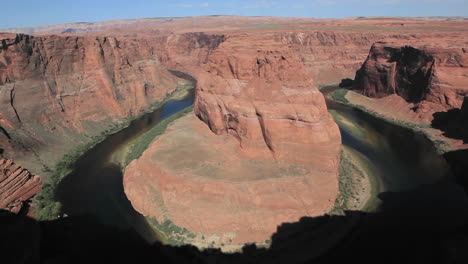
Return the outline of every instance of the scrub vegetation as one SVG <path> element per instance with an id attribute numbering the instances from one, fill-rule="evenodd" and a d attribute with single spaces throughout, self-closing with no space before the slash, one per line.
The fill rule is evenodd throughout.
<path id="1" fill-rule="evenodd" d="M 193 233 L 185 228 L 180 227 L 174 224 L 171 220 L 167 219 L 164 222 L 160 223 L 153 217 L 146 217 L 148 222 L 156 233 L 158 237 L 162 242 L 173 245 L 184 245 L 186 240 L 194 239 L 197 235 Z"/>
<path id="2" fill-rule="evenodd" d="M 335 205 L 329 214 L 339 214 L 346 210 L 358 210 L 369 211 L 374 209 L 377 195 L 379 191 L 379 187 L 370 164 L 356 152 L 349 147 L 343 146 L 340 157 L 339 176 L 339 194 L 335 201 Z"/>

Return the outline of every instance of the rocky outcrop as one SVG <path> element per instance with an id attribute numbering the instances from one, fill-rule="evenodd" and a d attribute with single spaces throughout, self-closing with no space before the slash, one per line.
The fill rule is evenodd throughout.
<path id="1" fill-rule="evenodd" d="M 38 175 L 32 175 L 29 171 L 14 163 L 12 160 L 0 158 L 0 209 L 5 209 L 15 213 L 18 213 L 24 209 L 28 210 L 30 199 L 34 196 L 41 190 L 41 181 Z"/>
<path id="2" fill-rule="evenodd" d="M 412 109 L 417 113 L 422 121 L 428 122 L 432 121 L 432 113 L 439 111 L 445 111 L 449 109 L 461 107 L 464 96 L 468 95 L 468 87 L 466 83 L 468 79 L 468 71 L 466 67 L 468 58 L 464 48 L 455 46 L 451 47 L 437 47 L 426 44 L 418 44 L 407 46 L 397 43 L 378 42 L 373 45 L 365 62 L 357 72 L 353 88 L 370 97 L 380 98 L 390 95 L 396 94 L 412 105 Z"/>
<path id="3" fill-rule="evenodd" d="M 230 134 L 237 138 L 242 149 L 252 154 L 269 152 L 277 161 L 319 168 L 336 169 L 338 154 L 337 149 L 333 148 L 328 152 L 330 157 L 317 148 L 318 145 L 332 145 L 339 144 L 339 132 L 336 124 L 327 110 L 323 96 L 314 86 L 312 79 L 307 75 L 297 55 L 285 47 L 279 42 L 263 42 L 265 46 L 260 45 L 260 41 L 256 42 L 256 49 L 240 48 L 236 45 L 242 38 L 234 41 L 223 43 L 222 47 L 213 53 L 206 68 L 207 72 L 199 75 L 195 112 L 210 128 L 216 134 Z"/>
<path id="4" fill-rule="evenodd" d="M 280 223 L 294 221 L 305 215 L 318 215 L 328 212 L 333 204 L 337 194 L 337 169 L 325 167 L 329 164 L 314 168 L 282 162 L 277 162 L 269 155 L 268 150 L 256 153 L 255 157 L 245 157 L 245 150 L 239 148 L 239 141 L 231 135 L 216 135 L 202 122 L 195 116 L 186 116 L 174 122 L 165 134 L 161 135 L 143 154 L 139 159 L 131 162 L 125 170 L 124 179 L 124 188 L 127 196 L 136 210 L 155 219 L 161 224 L 170 221 L 180 232 L 184 228 L 193 233 L 173 233 L 165 227 L 162 231 L 168 236 L 176 241 L 188 243 L 203 247 L 216 245 L 228 250 L 238 247 L 247 242 L 254 242 L 264 243 Z M 323 150 L 323 154 L 334 160 L 330 153 L 338 149 L 340 145 L 331 143 L 327 145 L 316 145 L 317 149 Z"/>
<path id="5" fill-rule="evenodd" d="M 181 234 L 183 241 L 204 247 L 216 245 L 229 250 L 248 242 L 265 243 L 278 224 L 296 220 L 305 215 L 319 215 L 331 209 L 338 193 L 338 166 L 341 140 L 338 127 L 327 110 L 324 98 L 306 72 L 298 56 L 283 42 L 249 34 L 231 35 L 212 51 L 202 71 L 197 73 L 197 85 L 194 112 L 200 120 L 194 117 L 185 117 L 177 121 L 145 151 L 139 159 L 131 162 L 125 170 L 124 181 L 125 192 L 135 209 L 145 215 L 156 218 L 159 223 L 167 223 L 168 220 L 180 230 L 189 230 L 193 235 Z"/>

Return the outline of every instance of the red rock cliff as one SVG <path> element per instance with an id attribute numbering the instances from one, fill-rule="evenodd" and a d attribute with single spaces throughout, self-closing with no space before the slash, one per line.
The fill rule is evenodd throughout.
<path id="1" fill-rule="evenodd" d="M 328 112 L 323 95 L 318 90 L 304 68 L 298 55 L 285 43 L 270 36 L 251 34 L 231 34 L 211 52 L 206 62 L 197 73 L 197 86 L 194 112 L 199 117 L 187 116 L 176 121 L 146 149 L 140 158 L 131 162 L 124 171 L 124 190 L 134 208 L 144 215 L 154 217 L 160 224 L 167 220 L 196 234 L 189 242 L 205 247 L 214 242 L 217 246 L 238 247 L 247 242 L 264 243 L 280 223 L 295 221 L 303 216 L 324 214 L 332 208 L 338 192 L 338 170 L 341 141 L 338 127 Z"/>
<path id="2" fill-rule="evenodd" d="M 422 120 L 430 121 L 434 112 L 447 110 L 453 108 L 460 108 L 464 98 L 468 93 L 468 88 L 466 84 L 468 80 L 468 71 L 466 67 L 468 60 L 466 49 L 461 47 L 436 47 L 418 44 L 411 46 L 404 46 L 399 43 L 393 43 L 377 42 L 372 47 L 368 57 L 362 66 L 357 72 L 353 88 L 370 97 L 380 98 L 388 95 L 397 94 L 408 102 L 414 104 L 413 110 L 419 114 Z"/>
<path id="3" fill-rule="evenodd" d="M 55 120 L 68 121 L 76 124 L 82 120 L 98 120 L 108 116 L 126 116 L 137 113 L 156 100 L 162 98 L 172 88 L 171 83 L 175 79 L 160 66 L 159 59 L 152 49 L 141 45 L 139 41 L 127 39 L 123 41 L 112 37 L 61 37 L 55 36 L 39 37 L 12 34 L 2 36 L 0 50 L 0 59 L 1 109 L 3 125 L 11 127 L 19 127 L 22 123 L 50 123 Z"/>
<path id="4" fill-rule="evenodd" d="M 14 134 L 16 138 L 0 141 L 0 147 L 6 156 L 18 159 L 21 151 L 17 141 L 22 145 L 25 159 L 19 162 L 37 171 L 36 165 L 43 162 L 52 167 L 61 156 L 71 150 L 77 142 L 87 142 L 86 134 L 93 135 L 100 133 L 114 123 L 143 111 L 153 103 L 163 99 L 169 92 L 173 91 L 180 80 L 168 72 L 161 64 L 161 56 L 157 52 L 151 41 L 125 38 L 86 36 L 32 36 L 20 34 L 0 34 L 0 136 L 7 138 Z M 27 163 L 36 156 L 42 159 Z M 42 152 L 37 155 L 29 155 L 34 152 Z"/>
<path id="5" fill-rule="evenodd" d="M 41 181 L 39 176 L 32 175 L 29 171 L 14 163 L 12 160 L 0 158 L 0 208 L 8 210 L 15 213 L 19 213 L 32 197 L 40 191 L 41 187 Z"/>
<path id="6" fill-rule="evenodd" d="M 241 147 L 248 153 L 252 155 L 269 152 L 276 160 L 293 164 L 298 164 L 325 170 L 336 170 L 338 165 L 340 137 L 338 127 L 327 110 L 323 95 L 315 88 L 312 79 L 307 74 L 297 55 L 282 43 L 274 40 L 257 40 L 252 36 L 248 36 L 252 45 L 237 45 L 246 41 L 243 36 L 236 36 L 223 43 L 210 57 L 206 67 L 207 72 L 199 75 L 195 112 L 210 128 L 215 134 L 230 134 L 238 139 Z"/>

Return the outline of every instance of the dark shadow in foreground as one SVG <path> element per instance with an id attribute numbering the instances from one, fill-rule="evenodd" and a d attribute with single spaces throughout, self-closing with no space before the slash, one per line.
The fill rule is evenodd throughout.
<path id="1" fill-rule="evenodd" d="M 5 211 L 0 212 L 0 247 L 2 251 L 1 263 L 289 263 L 468 263 L 468 198 L 460 186 L 448 183 L 440 183 L 421 187 L 414 191 L 395 193 L 381 193 L 382 209 L 376 213 L 349 211 L 342 215 L 311 217 L 303 217 L 299 222 L 282 224 L 272 238 L 272 243 L 270 249 L 263 249 L 247 244 L 240 253 L 226 254 L 216 249 L 200 250 L 192 246 L 174 247 L 157 243 L 149 245 L 133 231 L 104 226 L 91 217 L 73 216 L 52 221 L 38 222 L 30 218 L 14 215 Z"/>
<path id="2" fill-rule="evenodd" d="M 465 97 L 462 105 L 460 109 L 457 108 L 451 109 L 445 112 L 437 112 L 433 114 L 434 120 L 433 118 L 432 125 L 433 127 L 439 129 L 444 132 L 444 136 L 451 138 L 459 139 L 463 140 L 464 143 L 468 143 L 468 97 Z"/>
<path id="3" fill-rule="evenodd" d="M 468 97 L 465 97 L 460 109 L 455 108 L 445 112 L 437 112 L 433 114 L 432 126 L 444 132 L 443 135 L 450 138 L 459 139 L 463 140 L 463 143 L 468 143 Z M 468 149 L 457 150 L 448 152 L 443 155 L 446 160 L 449 164 L 454 175 L 458 183 L 462 185 L 468 193 Z"/>
<path id="4" fill-rule="evenodd" d="M 461 184 L 465 189 L 466 190 L 464 191 L 468 193 L 468 149 L 460 149 L 462 150 L 457 150 L 448 152 L 443 155 L 448 164 L 450 165 L 452 172 L 456 179 L 457 183 Z"/>

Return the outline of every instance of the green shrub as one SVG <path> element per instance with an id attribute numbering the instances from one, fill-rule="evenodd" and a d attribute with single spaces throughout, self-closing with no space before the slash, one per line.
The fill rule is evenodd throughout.
<path id="1" fill-rule="evenodd" d="M 345 97 L 348 92 L 348 90 L 344 89 L 337 89 L 337 90 L 331 93 L 331 95 L 332 99 L 336 101 L 341 103 L 348 104 L 349 102 Z"/>

